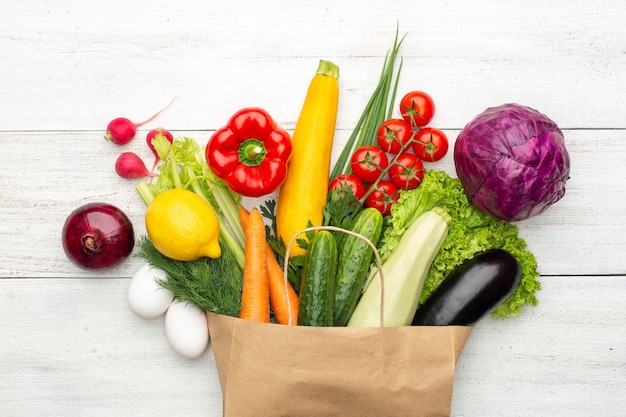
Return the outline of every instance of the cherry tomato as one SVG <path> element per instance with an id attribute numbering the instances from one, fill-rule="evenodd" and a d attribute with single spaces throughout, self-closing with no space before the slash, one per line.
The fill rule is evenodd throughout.
<path id="1" fill-rule="evenodd" d="M 449 144 L 448 139 L 444 132 L 436 128 L 429 127 L 421 129 L 416 133 L 415 140 L 412 144 L 412 149 L 419 158 L 425 161 L 434 162 L 443 158 L 447 153 Z"/>
<path id="2" fill-rule="evenodd" d="M 341 174 L 333 179 L 330 183 L 328 191 L 331 191 L 335 189 L 343 190 L 349 188 L 356 199 L 361 199 L 365 193 L 365 187 L 363 183 L 357 176 L 348 174 Z"/>
<path id="3" fill-rule="evenodd" d="M 434 101 L 430 95 L 422 91 L 416 90 L 408 93 L 400 100 L 400 113 L 403 119 L 407 121 L 413 128 L 417 128 L 425 126 L 432 120 L 435 112 L 435 106 Z"/>
<path id="4" fill-rule="evenodd" d="M 393 204 L 399 198 L 399 194 L 397 188 L 391 181 L 385 180 L 380 180 L 376 188 L 365 198 L 365 207 L 374 208 L 380 211 L 383 216 L 389 215 Z"/>
<path id="5" fill-rule="evenodd" d="M 375 146 L 369 145 L 365 145 L 356 149 L 351 158 L 351 168 L 355 175 L 365 183 L 371 183 L 377 180 L 381 173 L 388 165 L 388 158 L 385 152 L 381 149 Z"/>
<path id="6" fill-rule="evenodd" d="M 416 188 L 421 184 L 424 176 L 424 167 L 422 161 L 415 155 L 411 153 L 405 152 L 398 156 L 389 169 L 389 173 L 391 181 L 398 189 L 408 190 Z"/>
<path id="7" fill-rule="evenodd" d="M 377 131 L 377 141 L 380 148 L 387 152 L 397 154 L 401 149 L 411 138 L 413 134 L 413 131 L 410 124 L 406 120 L 402 119 L 393 118 L 385 121 L 380 125 Z"/>

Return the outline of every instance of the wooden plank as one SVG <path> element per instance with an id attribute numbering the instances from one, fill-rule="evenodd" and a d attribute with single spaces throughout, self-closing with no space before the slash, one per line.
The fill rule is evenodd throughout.
<path id="1" fill-rule="evenodd" d="M 144 320 L 134 316 L 125 304 L 129 279 L 56 279 L 0 279 L 0 358 L 0 374 L 0 414 L 15 416 L 71 416 L 150 415 L 221 416 L 221 396 L 214 360 L 210 350 L 198 360 L 183 360 L 175 354 L 165 340 L 163 318 Z M 621 415 L 626 406 L 626 398 L 622 395 L 626 387 L 626 310 L 622 301 L 626 295 L 626 276 L 598 278 L 577 276 L 573 277 L 552 277 L 544 283 L 540 305 L 515 318 L 503 321 L 487 318 L 475 327 L 457 366 L 452 415 L 459 417 L 478 416 L 485 417 L 566 415 L 576 417 Z"/>
<path id="2" fill-rule="evenodd" d="M 144 234 L 143 213 L 146 207 L 133 189 L 137 182 L 118 178 L 113 169 L 116 157 L 123 150 L 134 150 L 149 164 L 153 158 L 143 139 L 146 131 L 141 131 L 138 139 L 122 149 L 103 140 L 101 131 L 91 132 L 0 132 L 0 143 L 9 144 L 19 143 L 19 146 L 0 146 L 0 186 L 0 234 L 5 237 L 0 240 L 0 277 L 94 276 L 93 272 L 80 271 L 67 261 L 60 245 L 62 225 L 72 210 L 87 202 L 104 201 L 118 206 L 130 216 L 138 236 Z M 623 163 L 623 145 L 626 135 L 624 130 L 570 130 L 565 132 L 572 163 L 571 178 L 568 183 L 565 197 L 542 215 L 518 223 L 521 235 L 537 258 L 542 275 L 609 275 L 626 273 L 626 239 L 626 210 L 622 199 L 626 192 L 626 168 Z M 95 276 L 131 276 L 139 261 L 132 259 L 118 268 Z M 192 137 L 203 145 L 208 139 L 211 131 L 174 132 Z M 455 175 L 452 155 L 448 155 L 442 163 L 430 165 Z M 337 156 L 348 131 L 339 131 L 333 158 Z M 243 200 L 250 207 L 277 196 L 271 195 L 265 198 Z M 453 142 L 459 131 L 448 131 Z"/>
<path id="3" fill-rule="evenodd" d="M 237 108 L 252 104 L 267 107 L 281 123 L 295 121 L 307 84 L 321 58 L 333 60 L 342 68 L 340 128 L 352 125 L 376 83 L 384 55 L 391 46 L 397 22 L 402 33 L 408 33 L 403 50 L 405 61 L 400 91 L 418 88 L 429 91 L 441 106 L 434 122 L 446 128 L 460 128 L 485 107 L 515 101 L 536 107 L 567 128 L 626 128 L 626 122 L 615 103 L 625 102 L 626 86 L 623 17 L 624 3 L 620 0 L 597 2 L 567 1 L 545 2 L 537 0 L 509 5 L 490 0 L 477 4 L 458 1 L 421 5 L 406 1 L 356 3 L 325 0 L 314 5 L 303 3 L 272 5 L 251 2 L 242 8 L 235 3 L 221 2 L 203 7 L 186 1 L 156 6 L 148 1 L 90 4 L 75 0 L 56 5 L 25 1 L 0 6 L 1 49 L 4 65 L 0 85 L 4 105 L 0 121 L 3 130 L 91 130 L 101 128 L 104 120 L 123 115 L 140 122 L 175 96 L 181 97 L 175 108 L 160 120 L 167 125 L 177 124 L 186 129 L 205 129 L 217 125 Z"/>
<path id="4" fill-rule="evenodd" d="M 621 416 L 626 408 L 625 386 L 626 378 L 626 332 L 622 331 L 626 323 L 626 309 L 621 301 L 626 294 L 626 284 L 623 277 L 607 277 L 600 279 L 585 277 L 552 277 L 544 280 L 539 305 L 518 318 L 502 322 L 489 320 L 479 323 L 471 336 L 458 364 L 452 415 L 463 416 L 543 416 L 547 415 L 588 416 Z"/>
<path id="5" fill-rule="evenodd" d="M 134 316 L 126 304 L 127 280 L 105 279 L 47 280 L 4 280 L 0 281 L 2 300 L 0 325 L 2 386 L 0 397 L 0 414 L 15 416 L 39 415 L 43 416 L 166 415 L 220 415 L 220 390 L 215 371 L 212 356 L 208 354 L 196 361 L 182 360 L 169 346 L 164 334 L 164 319 L 146 321 Z"/>

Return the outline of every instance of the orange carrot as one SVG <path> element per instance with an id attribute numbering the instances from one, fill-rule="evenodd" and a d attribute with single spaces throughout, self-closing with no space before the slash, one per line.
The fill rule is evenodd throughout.
<path id="1" fill-rule="evenodd" d="M 277 323 L 282 324 L 290 324 L 289 317 L 289 313 L 291 310 L 291 325 L 297 325 L 299 300 L 298 296 L 289 282 L 287 282 L 287 292 L 289 299 L 289 304 L 285 293 L 284 271 L 276 259 L 270 246 L 266 242 L 265 246 L 266 254 L 269 288 L 270 305 L 274 313 Z M 250 214 L 244 207 L 240 206 L 239 212 L 239 216 L 242 227 L 246 228 Z"/>
<path id="2" fill-rule="evenodd" d="M 287 292 L 289 299 L 289 304 L 285 295 L 285 290 L 284 273 L 283 269 L 276 259 L 270 246 L 266 244 L 267 261 L 270 297 L 270 304 L 274 312 L 276 322 L 280 324 L 297 325 L 299 299 L 292 286 L 287 281 Z"/>
<path id="3" fill-rule="evenodd" d="M 244 231 L 247 226 L 248 220 L 250 216 L 250 212 L 244 207 L 240 205 L 238 215 L 239 213 L 239 219 L 243 229 L 244 229 Z"/>
<path id="4" fill-rule="evenodd" d="M 255 207 L 250 214 L 247 223 L 244 228 L 245 242 L 245 261 L 243 273 L 242 306 L 239 318 L 261 322 L 270 322 L 269 287 L 265 246 L 266 245 L 265 232 L 265 226 L 261 214 Z"/>

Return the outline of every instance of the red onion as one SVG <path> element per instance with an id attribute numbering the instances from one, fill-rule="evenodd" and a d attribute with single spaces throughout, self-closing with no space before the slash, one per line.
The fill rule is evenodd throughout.
<path id="1" fill-rule="evenodd" d="M 63 227 L 62 238 L 63 247 L 67 257 L 76 265 L 85 269 L 102 269 L 111 268 L 119 264 L 131 254 L 135 243 L 133 226 L 126 214 L 116 207 L 106 203 L 89 203 L 78 208 L 69 215 Z"/>

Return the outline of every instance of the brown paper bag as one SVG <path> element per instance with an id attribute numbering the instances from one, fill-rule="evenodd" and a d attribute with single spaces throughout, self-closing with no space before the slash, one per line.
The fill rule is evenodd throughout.
<path id="1" fill-rule="evenodd" d="M 263 324 L 231 317 L 207 313 L 211 339 L 223 396 L 223 417 L 230 417 L 333 417 L 404 417 L 449 416 L 456 363 L 471 332 L 471 327 L 456 326 L 347 328 L 333 327 L 328 328 Z"/>

